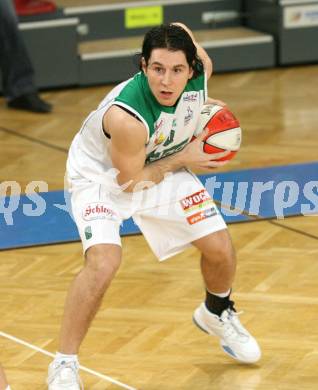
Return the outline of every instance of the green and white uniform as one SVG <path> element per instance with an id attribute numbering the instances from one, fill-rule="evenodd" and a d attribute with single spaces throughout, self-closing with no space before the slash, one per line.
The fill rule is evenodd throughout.
<path id="1" fill-rule="evenodd" d="M 109 142 L 102 130 L 102 120 L 105 113 L 113 104 L 123 107 L 135 115 L 146 127 L 148 134 L 146 149 L 147 158 L 146 163 L 151 162 L 174 153 L 182 149 L 191 139 L 197 126 L 201 109 L 207 97 L 206 79 L 204 74 L 188 82 L 183 93 L 174 107 L 161 106 L 157 101 L 150 90 L 147 79 L 143 72 L 139 72 L 133 78 L 121 83 L 110 92 L 101 103 L 96 111 L 92 112 L 85 121 L 81 129 L 72 144 L 68 161 L 69 167 L 88 179 L 100 182 L 96 176 L 101 173 L 103 183 L 105 183 L 105 174 L 112 165 L 108 151 Z"/>
<path id="2" fill-rule="evenodd" d="M 172 107 L 163 106 L 159 104 L 151 92 L 148 84 L 147 79 L 143 73 L 138 73 L 134 78 L 126 83 L 124 87 L 113 103 L 122 106 L 133 112 L 144 124 L 148 132 L 148 141 L 146 149 L 147 158 L 147 162 L 151 162 L 167 156 L 180 150 L 190 141 L 197 126 L 199 115 L 206 98 L 206 82 L 204 74 L 195 79 L 188 82 L 184 91 L 180 97 L 176 105 Z"/>
<path id="3" fill-rule="evenodd" d="M 153 250 L 160 259 L 166 258 L 184 249 L 193 240 L 217 230 L 224 229 L 225 224 L 211 200 L 204 191 L 204 187 L 193 174 L 184 169 L 173 173 L 161 182 L 150 189 L 136 194 L 122 192 L 116 180 L 117 171 L 113 167 L 109 152 L 111 140 L 105 136 L 102 121 L 107 110 L 114 104 L 128 111 L 144 124 L 148 132 L 145 165 L 182 150 L 190 141 L 197 128 L 201 110 L 207 98 L 207 86 L 205 74 L 201 74 L 195 79 L 189 80 L 175 107 L 161 106 L 151 92 L 147 78 L 141 71 L 132 78 L 118 85 L 106 96 L 97 109 L 90 114 L 84 122 L 81 129 L 74 139 L 70 148 L 67 165 L 68 178 L 71 183 L 73 212 L 85 249 L 97 243 L 113 243 L 120 244 L 120 239 L 117 231 L 122 220 L 132 216 L 144 234 Z M 178 230 L 178 225 L 183 233 L 179 240 L 177 232 L 170 246 L 165 241 L 158 246 L 158 240 L 163 240 L 156 231 L 163 228 L 162 223 L 168 224 L 167 215 L 163 218 L 160 214 L 171 214 L 172 221 L 169 222 L 174 232 Z M 185 209 L 179 205 L 182 200 L 193 202 L 187 198 L 199 193 L 203 200 L 191 207 Z M 112 234 L 105 235 L 99 227 L 86 238 L 85 229 L 89 226 L 91 232 L 93 225 L 107 225 L 107 231 L 113 230 Z M 191 215 L 197 214 L 199 210 L 207 210 L 206 216 L 198 216 L 198 223 L 192 223 Z M 187 229 L 181 228 L 183 223 L 187 225 Z M 117 228 L 109 229 L 111 224 Z M 170 208 L 179 209 L 174 211 Z M 179 213 L 178 217 L 173 215 Z"/>

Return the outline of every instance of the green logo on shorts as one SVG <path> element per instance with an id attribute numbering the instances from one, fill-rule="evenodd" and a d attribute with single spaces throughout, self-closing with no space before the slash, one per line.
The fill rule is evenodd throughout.
<path id="1" fill-rule="evenodd" d="M 87 240 L 93 237 L 92 236 L 91 226 L 87 226 L 85 229 L 85 237 Z"/>

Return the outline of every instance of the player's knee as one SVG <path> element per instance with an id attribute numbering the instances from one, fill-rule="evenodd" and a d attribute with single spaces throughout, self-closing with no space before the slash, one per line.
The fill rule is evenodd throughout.
<path id="1" fill-rule="evenodd" d="M 219 264 L 230 263 L 235 262 L 235 255 L 234 250 L 231 243 L 229 242 L 223 242 L 223 240 L 218 241 L 220 242 L 214 242 L 212 246 L 208 248 L 207 249 L 203 254 L 205 259 L 209 262 L 214 264 L 221 263 Z"/>
<path id="2" fill-rule="evenodd" d="M 119 267 L 121 262 L 121 248 L 116 245 L 95 245 L 87 250 L 86 255 L 86 265 L 91 272 L 95 274 L 96 281 L 102 282 L 113 278 Z"/>

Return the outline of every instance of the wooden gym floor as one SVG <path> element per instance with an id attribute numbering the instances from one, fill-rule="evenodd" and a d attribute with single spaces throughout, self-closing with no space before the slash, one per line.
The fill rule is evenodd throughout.
<path id="1" fill-rule="evenodd" d="M 299 216 L 280 221 L 280 227 L 269 221 L 229 225 L 238 256 L 238 266 L 234 292 L 237 308 L 244 311 L 240 319 L 257 338 L 263 350 L 263 357 L 258 365 L 244 366 L 229 359 L 221 352 L 216 339 L 207 336 L 195 328 L 191 321 L 192 312 L 204 296 L 198 263 L 198 253 L 193 248 L 166 262 L 158 263 L 141 236 L 123 238 L 124 253 L 122 266 L 110 289 L 82 347 L 80 355 L 81 364 L 101 374 L 110 376 L 134 388 L 146 390 L 313 390 L 317 388 L 318 342 L 317 314 L 318 310 L 318 238 L 316 217 Z M 46 369 L 51 358 L 34 350 L 32 345 L 54 354 L 57 347 L 57 339 L 66 291 L 69 284 L 82 265 L 81 243 L 67 244 L 6 251 L 0 252 L 0 359 L 14 390 L 45 390 Z M 224 100 L 240 119 L 244 134 L 243 146 L 236 159 L 223 170 L 230 170 L 305 162 L 317 160 L 318 91 L 314 83 L 318 76 L 318 66 L 303 66 L 278 69 L 214 75 L 209 84 L 210 96 Z M 43 92 L 43 97 L 54 104 L 54 112 L 50 115 L 38 115 L 8 110 L 0 98 L 0 182 L 16 180 L 24 191 L 28 183 L 33 180 L 47 181 L 50 190 L 62 189 L 67 147 L 85 117 L 96 106 L 111 86 Z M 117 389 L 121 388 L 100 377 L 84 372 L 82 376 L 88 390 Z M 3 337 L 4 333 L 14 337 L 16 341 Z M 19 344 L 19 339 L 28 342 L 29 346 Z M 296 227 L 298 233 L 287 229 Z"/>

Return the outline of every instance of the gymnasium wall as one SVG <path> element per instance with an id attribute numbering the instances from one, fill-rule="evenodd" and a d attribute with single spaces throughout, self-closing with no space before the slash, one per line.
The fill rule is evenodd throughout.
<path id="1" fill-rule="evenodd" d="M 56 0 L 57 10 L 53 13 L 24 17 L 20 17 L 20 28 L 25 40 L 35 67 L 37 85 L 41 88 L 93 85 L 120 81 L 135 73 L 136 67 L 132 60 L 132 56 L 139 49 L 144 32 L 154 25 L 178 20 L 183 22 L 192 28 L 197 38 L 214 60 L 215 72 L 235 71 L 318 62 L 318 0 L 143 0 L 137 1 L 127 0 L 123 2 L 111 0 Z"/>

